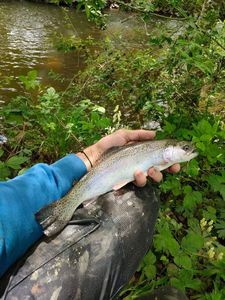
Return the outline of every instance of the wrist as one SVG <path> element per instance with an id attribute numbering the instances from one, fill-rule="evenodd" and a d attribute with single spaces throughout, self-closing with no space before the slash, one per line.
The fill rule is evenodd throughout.
<path id="1" fill-rule="evenodd" d="M 83 152 L 79 152 L 76 154 L 85 164 L 88 171 L 92 168 L 90 167 L 94 166 L 99 158 L 100 158 L 103 152 L 103 151 L 98 143 L 97 141 L 97 143 L 90 146 L 84 149 Z M 92 166 L 90 165 L 92 164 Z"/>

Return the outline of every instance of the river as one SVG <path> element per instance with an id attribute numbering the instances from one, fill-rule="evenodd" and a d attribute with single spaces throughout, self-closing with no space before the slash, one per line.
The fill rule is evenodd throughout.
<path id="1" fill-rule="evenodd" d="M 142 19 L 134 14 L 123 12 L 119 10 L 108 11 L 108 23 L 105 31 L 98 28 L 92 23 L 88 21 L 84 13 L 72 8 L 65 8 L 43 3 L 35 3 L 27 1 L 0 1 L 0 101 L 7 101 L 11 98 L 19 94 L 23 89 L 18 80 L 19 75 L 26 75 L 28 71 L 34 69 L 38 71 L 38 77 L 42 84 L 52 86 L 57 90 L 62 90 L 67 86 L 67 81 L 62 82 L 53 80 L 49 75 L 50 70 L 60 74 L 68 80 L 81 69 L 84 67 L 84 57 L 76 51 L 72 51 L 66 53 L 56 50 L 53 44 L 55 37 L 60 35 L 68 37 L 72 35 L 81 38 L 86 38 L 90 36 L 96 40 L 101 40 L 109 36 L 111 40 L 115 40 L 115 47 L 118 47 L 121 41 L 131 48 L 140 47 L 148 40 L 150 34 L 158 30 L 160 33 L 162 24 L 172 30 L 176 26 L 176 22 L 171 20 L 153 19 L 146 24 Z"/>

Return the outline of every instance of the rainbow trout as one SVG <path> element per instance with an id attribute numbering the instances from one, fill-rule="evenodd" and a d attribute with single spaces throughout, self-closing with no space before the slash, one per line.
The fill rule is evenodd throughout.
<path id="1" fill-rule="evenodd" d="M 106 152 L 96 166 L 89 171 L 63 198 L 40 210 L 36 215 L 36 217 L 44 230 L 44 234 L 48 236 L 53 236 L 64 228 L 68 223 L 72 217 L 74 212 L 80 204 L 86 200 L 99 196 L 112 190 L 116 190 L 122 187 L 128 183 L 134 180 L 134 174 L 136 170 L 142 170 L 146 175 L 149 168 L 154 166 L 160 170 L 164 170 L 174 164 L 188 161 L 197 156 L 194 146 L 189 142 L 170 140 L 161 140 L 157 141 L 148 141 L 135 143 L 120 147 L 116 147 Z"/>

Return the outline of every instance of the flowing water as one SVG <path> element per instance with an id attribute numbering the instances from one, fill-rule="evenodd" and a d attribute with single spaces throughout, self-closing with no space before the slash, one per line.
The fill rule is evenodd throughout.
<path id="1" fill-rule="evenodd" d="M 19 94 L 23 89 L 19 82 L 18 77 L 21 75 L 26 75 L 29 71 L 34 69 L 38 71 L 38 77 L 44 85 L 51 85 L 57 90 L 61 90 L 67 86 L 68 82 L 63 82 L 55 81 L 49 77 L 49 72 L 53 71 L 62 75 L 69 80 L 84 66 L 84 58 L 81 53 L 75 52 L 62 53 L 56 50 L 53 45 L 53 40 L 61 35 L 66 36 L 76 35 L 76 37 L 83 38 L 90 36 L 96 40 L 101 40 L 108 36 L 115 41 L 115 47 L 125 41 L 128 48 L 141 47 L 148 39 L 151 32 L 157 30 L 161 32 L 161 25 L 168 27 L 172 30 L 178 25 L 173 21 L 166 22 L 158 19 L 151 20 L 148 24 L 133 14 L 128 14 L 119 10 L 113 11 L 109 11 L 108 25 L 106 30 L 101 30 L 92 23 L 88 21 L 84 13 L 78 12 L 73 8 L 64 8 L 53 5 L 26 1 L 0 1 L 0 101 L 9 101 L 10 98 Z"/>

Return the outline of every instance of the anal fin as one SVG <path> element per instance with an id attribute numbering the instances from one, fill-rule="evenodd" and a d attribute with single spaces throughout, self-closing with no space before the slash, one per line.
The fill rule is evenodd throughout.
<path id="1" fill-rule="evenodd" d="M 115 185 L 114 185 L 112 189 L 116 191 L 117 190 L 118 190 L 124 186 L 128 183 L 130 182 L 130 181 L 126 179 L 127 180 L 124 180 L 120 182 L 119 182 Z"/>

